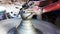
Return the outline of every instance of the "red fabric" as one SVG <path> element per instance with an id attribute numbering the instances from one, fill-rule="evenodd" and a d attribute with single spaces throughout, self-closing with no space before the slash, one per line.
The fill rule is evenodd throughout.
<path id="1" fill-rule="evenodd" d="M 60 9 L 60 1 L 57 2 L 52 4 L 51 4 L 45 7 L 42 8 L 45 10 L 45 12 L 49 12 L 55 10 Z"/>

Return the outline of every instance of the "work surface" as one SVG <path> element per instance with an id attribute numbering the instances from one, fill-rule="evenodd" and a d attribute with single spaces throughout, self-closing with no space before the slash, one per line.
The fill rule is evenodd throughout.
<path id="1" fill-rule="evenodd" d="M 60 29 L 59 29 L 54 25 L 50 23 L 44 21 L 33 19 L 32 21 L 35 28 L 36 28 L 43 32 L 43 34 L 60 34 Z M 16 27 L 20 24 L 21 20 L 22 19 L 18 19 L 14 18 L 16 19 L 8 19 L 1 21 L 0 22 L 0 34 L 7 34 L 7 33 L 11 28 Z"/>

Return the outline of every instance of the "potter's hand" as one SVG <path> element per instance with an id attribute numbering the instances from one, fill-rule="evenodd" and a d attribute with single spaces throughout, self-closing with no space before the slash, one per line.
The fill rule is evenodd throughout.
<path id="1" fill-rule="evenodd" d="M 27 9 L 22 11 L 21 10 L 21 15 L 22 19 L 28 20 L 26 19 L 31 19 L 32 17 L 35 13 L 32 12 L 34 11 L 30 8 Z"/>
<path id="2" fill-rule="evenodd" d="M 41 15 L 43 12 L 42 8 L 37 6 L 34 6 L 33 8 L 33 12 L 37 15 Z"/>

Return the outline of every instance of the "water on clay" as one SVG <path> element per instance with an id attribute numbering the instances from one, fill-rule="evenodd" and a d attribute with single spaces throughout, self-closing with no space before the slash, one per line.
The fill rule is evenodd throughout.
<path id="1" fill-rule="evenodd" d="M 17 31 L 15 27 L 14 27 L 8 31 L 8 34 L 15 34 L 16 30 Z M 36 30 L 36 34 L 43 34 L 43 32 L 39 31 L 41 30 L 35 29 Z"/>
<path id="2" fill-rule="evenodd" d="M 58 28 L 54 25 L 48 22 L 38 20 L 34 19 L 33 18 L 32 22 L 34 26 L 40 34 L 42 32 L 44 34 L 60 34 L 60 29 Z M 22 19 L 5 19 L 7 20 L 0 21 L 0 33 L 4 34 L 8 34 L 6 33 L 10 34 L 14 34 L 14 31 L 16 31 L 16 28 L 14 27 L 16 27 L 20 24 L 21 20 Z M 2 33 L 2 31 L 3 31 L 3 32 Z M 41 32 L 40 33 L 40 31 L 41 31 Z"/>
<path id="3" fill-rule="evenodd" d="M 33 27 L 35 31 L 33 31 L 33 29 L 30 29 L 26 27 L 24 27 L 23 22 L 20 23 L 20 25 L 18 26 L 18 30 L 17 29 L 16 27 L 11 28 L 10 30 L 8 31 L 8 34 L 17 34 L 17 32 L 19 30 L 19 31 L 22 31 L 20 29 L 22 29 L 24 31 L 21 33 L 24 34 L 23 32 L 25 32 L 24 30 L 26 30 L 26 31 L 30 31 L 30 30 L 36 33 L 36 34 L 43 34 L 43 32 Z M 28 24 L 31 24 L 31 23 L 28 23 Z M 28 26 L 25 24 L 25 26 Z M 32 27 L 30 26 L 30 28 Z M 20 28 L 20 27 L 22 27 Z M 24 27 L 24 28 L 23 27 Z M 28 29 L 29 29 L 29 30 Z M 36 31 L 36 32 L 35 32 Z M 27 32 L 28 33 L 28 32 Z"/>

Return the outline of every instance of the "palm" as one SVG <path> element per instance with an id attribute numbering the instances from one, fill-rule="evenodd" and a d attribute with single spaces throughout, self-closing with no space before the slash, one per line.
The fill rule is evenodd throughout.
<path id="1" fill-rule="evenodd" d="M 22 19 L 31 19 L 34 14 L 32 9 L 28 8 L 28 9 L 22 11 L 21 14 Z"/>

